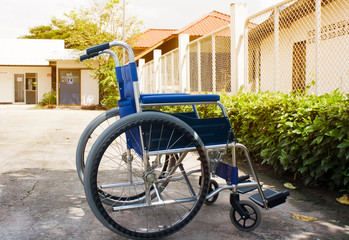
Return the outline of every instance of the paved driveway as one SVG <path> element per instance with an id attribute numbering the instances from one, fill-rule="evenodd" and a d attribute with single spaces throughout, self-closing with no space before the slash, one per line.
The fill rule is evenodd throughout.
<path id="1" fill-rule="evenodd" d="M 85 127 L 93 118 L 102 112 L 96 111 L 66 110 L 35 110 L 26 105 L 0 105 L 0 239 L 124 239 L 106 229 L 93 215 L 88 206 L 84 196 L 84 191 L 75 171 L 75 149 L 81 133 Z M 287 239 L 349 239 L 349 227 L 348 208 L 335 203 L 333 195 L 331 203 L 321 199 L 315 200 L 305 193 L 296 190 L 291 192 L 288 203 L 267 211 L 261 210 L 263 218 L 260 227 L 249 233 L 241 232 L 234 228 L 229 219 L 230 204 L 228 191 L 221 193 L 217 202 L 211 206 L 204 206 L 197 217 L 181 231 L 167 238 L 167 240 L 180 239 Z M 291 218 L 289 212 L 301 214 L 319 218 L 317 222 L 302 222 Z M 282 182 L 260 174 L 260 178 L 264 181 L 265 185 L 270 185 L 277 189 L 282 189 Z M 247 199 L 246 195 L 241 199 Z"/>

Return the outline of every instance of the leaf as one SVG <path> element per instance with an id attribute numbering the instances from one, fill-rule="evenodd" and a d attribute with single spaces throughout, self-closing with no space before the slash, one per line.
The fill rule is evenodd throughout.
<path id="1" fill-rule="evenodd" d="M 338 198 L 336 198 L 336 201 L 343 205 L 349 205 L 349 199 L 348 195 L 344 194 L 342 197 Z"/>
<path id="2" fill-rule="evenodd" d="M 293 127 L 293 122 L 286 122 L 285 125 L 291 127 Z"/>
<path id="3" fill-rule="evenodd" d="M 297 188 L 291 184 L 293 183 L 285 183 L 284 186 L 289 189 L 295 190 Z"/>
<path id="4" fill-rule="evenodd" d="M 312 142 L 310 145 L 314 145 L 316 143 L 318 145 L 322 142 L 323 138 L 323 135 L 316 137 Z"/>
<path id="5" fill-rule="evenodd" d="M 312 217 L 301 215 L 296 214 L 292 213 L 290 213 L 292 218 L 294 218 L 294 219 L 308 222 L 317 221 L 318 219 L 314 217 Z"/>
<path id="6" fill-rule="evenodd" d="M 316 157 L 312 157 L 310 158 L 304 162 L 304 166 L 311 164 L 317 161 L 318 159 Z"/>
<path id="7" fill-rule="evenodd" d="M 345 139 L 344 138 L 344 142 L 343 142 L 336 147 L 338 148 L 344 148 L 349 147 L 349 140 Z"/>

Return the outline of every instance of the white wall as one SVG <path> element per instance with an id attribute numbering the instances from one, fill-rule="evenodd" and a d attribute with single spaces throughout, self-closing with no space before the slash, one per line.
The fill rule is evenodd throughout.
<path id="1" fill-rule="evenodd" d="M 81 105 L 89 105 L 98 104 L 99 102 L 99 93 L 98 80 L 94 79 L 90 76 L 91 72 L 90 70 L 81 70 Z"/>
<path id="2" fill-rule="evenodd" d="M 315 58 L 316 50 L 315 37 L 313 36 L 315 27 L 315 11 L 293 22 L 287 28 L 280 28 L 279 35 L 279 41 L 278 62 L 276 62 L 278 69 L 276 82 L 274 86 L 274 35 L 272 34 L 263 39 L 261 43 L 261 91 L 274 91 L 287 92 L 292 90 L 292 78 L 293 44 L 302 41 L 306 41 L 306 85 L 310 84 L 316 77 L 317 81 L 317 93 L 319 95 L 330 92 L 338 88 L 342 91 L 349 92 L 349 30 L 349 18 L 347 14 L 349 10 L 349 5 L 344 3 L 348 0 L 337 0 L 321 8 L 321 28 L 319 48 L 318 67 L 318 71 L 316 75 L 316 62 Z M 342 28 L 345 34 L 339 34 L 340 29 L 337 26 L 341 23 L 347 26 Z M 315 87 L 311 87 L 310 91 L 315 93 Z M 251 45 L 252 49 L 257 47 Z M 332 26 L 332 30 L 328 29 Z"/>
<path id="3" fill-rule="evenodd" d="M 38 77 L 37 90 L 37 94 L 38 102 L 40 102 L 44 93 L 51 91 L 51 67 L 0 67 L 0 102 L 7 102 L 14 103 L 15 99 L 14 92 L 14 74 L 37 73 Z"/>

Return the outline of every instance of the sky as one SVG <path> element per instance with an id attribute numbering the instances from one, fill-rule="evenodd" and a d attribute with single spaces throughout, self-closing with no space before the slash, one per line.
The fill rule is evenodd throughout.
<path id="1" fill-rule="evenodd" d="M 244 2 L 248 4 L 248 14 L 249 16 L 281 1 L 282 0 L 127 0 L 126 11 L 136 16 L 144 22 L 144 30 L 150 28 L 155 28 L 178 29 L 183 27 L 213 10 L 229 14 L 230 10 L 230 4 L 234 2 Z M 0 39 L 5 38 L 9 39 L 18 37 L 29 33 L 29 28 L 40 25 L 49 25 L 51 17 L 63 18 L 64 13 L 68 13 L 72 10 L 92 4 L 93 0 L 50 0 L 46 1 L 40 0 L 0 0 L 1 4 L 0 15 Z"/>

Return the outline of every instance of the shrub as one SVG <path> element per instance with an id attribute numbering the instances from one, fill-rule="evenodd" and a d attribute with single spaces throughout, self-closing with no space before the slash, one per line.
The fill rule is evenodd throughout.
<path id="1" fill-rule="evenodd" d="M 56 92 L 54 91 L 50 91 L 52 92 L 48 92 L 43 95 L 42 104 L 45 105 L 55 105 L 56 103 Z"/>
<path id="2" fill-rule="evenodd" d="M 222 101 L 228 108 L 228 114 L 238 140 L 248 147 L 253 156 L 265 164 L 270 164 L 278 173 L 291 172 L 295 178 L 301 178 L 306 185 L 326 184 L 332 188 L 345 188 L 348 192 L 349 174 L 349 98 L 336 91 L 330 94 L 319 96 L 294 93 L 289 94 L 273 93 L 239 93 L 234 96 L 223 96 Z"/>
<path id="3" fill-rule="evenodd" d="M 262 163 L 270 165 L 280 174 L 287 172 L 293 174 L 295 179 L 301 179 L 305 185 L 327 185 L 332 188 L 340 188 L 349 192 L 349 95 L 346 96 L 335 90 L 333 93 L 319 96 L 296 93 L 287 94 L 266 92 L 254 93 L 244 93 L 240 92 L 233 96 L 225 94 L 221 94 L 221 101 L 226 107 L 237 141 L 247 146 L 253 158 Z M 218 111 L 216 107 L 211 105 L 202 105 L 197 108 L 200 116 L 204 118 L 216 116 Z M 170 111 L 167 107 L 165 110 Z"/>

